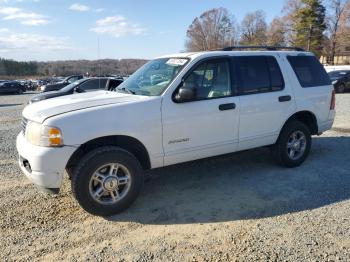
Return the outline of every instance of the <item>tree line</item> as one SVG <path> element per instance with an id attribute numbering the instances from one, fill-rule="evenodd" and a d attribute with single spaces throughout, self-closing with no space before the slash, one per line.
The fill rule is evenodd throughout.
<path id="1" fill-rule="evenodd" d="M 96 76 L 99 75 L 129 75 L 136 71 L 142 65 L 147 62 L 147 60 L 139 59 L 122 59 L 118 60 L 114 59 L 90 60 L 73 60 L 61 61 L 39 62 L 32 61 L 28 62 L 22 62 L 0 58 L 0 75 L 3 79 L 9 76 L 22 76 L 66 76 L 76 74 Z"/>
<path id="2" fill-rule="evenodd" d="M 22 76 L 37 75 L 38 69 L 38 63 L 36 62 L 18 62 L 13 60 L 9 60 L 0 58 L 0 76 L 5 76 L 20 75 Z"/>
<path id="3" fill-rule="evenodd" d="M 343 53 L 350 50 L 350 0 L 286 0 L 280 17 L 275 17 L 268 25 L 264 11 L 259 10 L 246 14 L 242 21 L 238 23 L 233 15 L 226 8 L 215 8 L 207 11 L 195 18 L 187 30 L 185 46 L 187 51 L 195 51 L 214 50 L 233 45 L 261 45 L 284 46 L 291 46 L 300 47 L 313 52 L 318 56 L 326 56 L 328 64 L 333 64 L 336 54 Z"/>

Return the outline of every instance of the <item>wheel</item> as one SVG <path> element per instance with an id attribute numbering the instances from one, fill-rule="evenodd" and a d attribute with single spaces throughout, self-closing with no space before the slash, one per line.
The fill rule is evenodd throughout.
<path id="1" fill-rule="evenodd" d="M 23 90 L 21 88 L 17 90 L 17 94 L 23 94 Z"/>
<path id="2" fill-rule="evenodd" d="M 117 214 L 128 208 L 134 201 L 137 197 L 143 185 L 143 174 L 141 166 L 138 160 L 130 153 L 118 147 L 101 147 L 90 152 L 81 159 L 73 172 L 73 176 L 71 181 L 73 194 L 83 209 L 93 215 L 106 216 Z"/>
<path id="3" fill-rule="evenodd" d="M 345 85 L 344 84 L 340 84 L 337 88 L 337 90 L 336 88 L 337 93 L 344 93 L 345 91 Z"/>
<path id="4" fill-rule="evenodd" d="M 272 151 L 274 156 L 278 163 L 284 166 L 289 167 L 296 167 L 300 165 L 304 162 L 308 155 L 311 147 L 311 134 L 309 128 L 304 124 L 298 121 L 291 121 L 285 125 L 281 132 L 276 144 L 272 147 Z"/>

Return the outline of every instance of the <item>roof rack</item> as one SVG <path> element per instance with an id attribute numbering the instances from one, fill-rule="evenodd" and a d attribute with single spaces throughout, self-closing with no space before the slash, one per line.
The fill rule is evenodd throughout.
<path id="1" fill-rule="evenodd" d="M 297 47 L 276 46 L 230 46 L 219 50 L 224 51 L 231 51 L 235 50 L 252 49 L 261 49 L 270 51 L 285 50 L 302 51 L 300 52 L 305 51 L 303 48 Z"/>

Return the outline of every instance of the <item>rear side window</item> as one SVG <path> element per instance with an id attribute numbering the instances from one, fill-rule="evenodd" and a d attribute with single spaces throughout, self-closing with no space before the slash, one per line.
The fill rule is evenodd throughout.
<path id="1" fill-rule="evenodd" d="M 288 60 L 298 78 L 300 85 L 305 88 L 310 87 L 323 86 L 331 84 L 330 78 L 323 67 L 317 59 L 316 57 L 312 56 L 287 56 Z"/>
<path id="2" fill-rule="evenodd" d="M 271 56 L 243 56 L 241 57 L 235 57 L 234 59 L 235 69 L 238 80 L 238 87 L 240 94 L 250 94 L 267 92 L 283 90 L 284 86 L 284 82 L 282 74 L 279 66 L 275 58 Z"/>
<path id="3" fill-rule="evenodd" d="M 118 79 L 110 79 L 108 82 L 108 90 L 113 90 L 120 85 L 123 81 Z"/>
<path id="4" fill-rule="evenodd" d="M 106 85 L 107 79 L 92 79 L 87 81 L 82 84 L 81 83 L 80 89 L 86 91 L 100 89 L 104 89 Z"/>

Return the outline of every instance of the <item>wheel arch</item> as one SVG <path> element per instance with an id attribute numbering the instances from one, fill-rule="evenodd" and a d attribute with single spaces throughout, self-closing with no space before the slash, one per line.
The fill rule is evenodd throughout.
<path id="1" fill-rule="evenodd" d="M 143 169 L 151 169 L 151 164 L 149 154 L 145 146 L 137 139 L 129 136 L 121 135 L 115 135 L 113 136 L 107 136 L 96 138 L 86 142 L 78 147 L 78 148 L 72 155 L 67 163 L 66 168 L 67 170 L 71 170 L 75 167 L 78 160 L 86 154 L 92 150 L 100 147 L 107 146 L 117 146 L 133 154 L 137 158 L 141 165 Z"/>
<path id="2" fill-rule="evenodd" d="M 306 125 L 309 129 L 312 135 L 314 135 L 318 134 L 318 123 L 315 114 L 310 111 L 306 110 L 302 110 L 304 111 L 299 111 L 290 116 L 285 122 L 280 131 L 281 132 L 286 125 L 286 124 L 290 122 L 290 121 L 297 120 L 301 122 Z"/>

